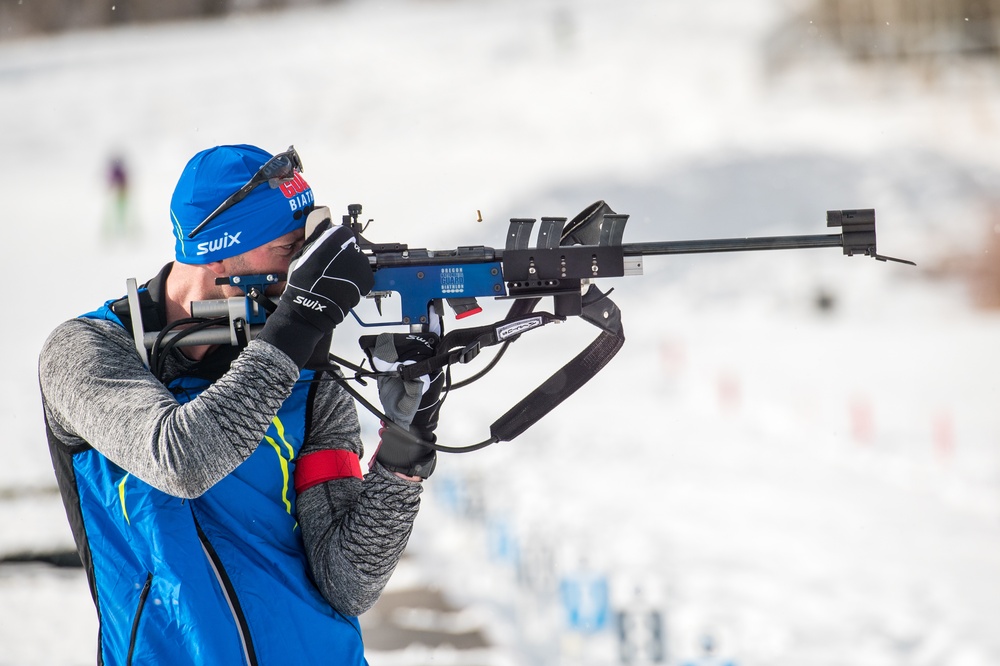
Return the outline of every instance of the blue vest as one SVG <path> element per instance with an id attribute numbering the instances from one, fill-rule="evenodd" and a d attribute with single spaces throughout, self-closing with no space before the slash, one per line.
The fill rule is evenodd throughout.
<path id="1" fill-rule="evenodd" d="M 81 526 L 75 526 L 79 542 L 82 530 L 87 544 L 80 544 L 100 619 L 100 661 L 105 664 L 161 664 L 366 665 L 358 620 L 333 611 L 312 582 L 297 521 L 293 471 L 305 435 L 310 383 L 300 381 L 282 406 L 255 452 L 240 466 L 197 499 L 186 500 L 167 495 L 121 469 L 91 447 L 74 452 L 71 460 Z M 211 384 L 206 380 L 182 376 L 168 386 L 182 403 L 191 400 Z M 109 308 L 111 301 L 86 317 L 122 322 Z M 299 379 L 310 380 L 313 372 L 306 370 Z"/>

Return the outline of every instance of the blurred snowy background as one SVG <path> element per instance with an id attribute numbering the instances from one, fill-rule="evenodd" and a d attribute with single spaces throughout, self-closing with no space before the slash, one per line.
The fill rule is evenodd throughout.
<path id="1" fill-rule="evenodd" d="M 235 11 L 208 21 L 147 23 L 37 35 L 21 34 L 20 15 L 41 2 L 4 1 L 0 17 L 0 217 L 9 290 L 0 336 L 7 355 L 0 391 L 5 436 L 0 449 L 0 665 L 94 663 L 96 618 L 81 569 L 40 563 L 73 548 L 46 451 L 35 376 L 36 353 L 54 325 L 124 292 L 126 277 L 148 278 L 173 255 L 167 207 L 177 175 L 196 150 L 222 143 L 254 143 L 275 152 L 295 143 L 319 200 L 338 213 L 362 202 L 372 240 L 439 248 L 478 244 L 502 247 L 508 217 L 571 216 L 598 198 L 631 217 L 625 241 L 825 232 L 827 209 L 876 208 L 881 253 L 915 260 L 917 268 L 841 256 L 837 249 L 647 259 L 645 276 L 614 281 L 628 342 L 606 371 L 520 439 L 473 454 L 443 457 L 429 484 L 408 559 L 390 589 L 438 587 L 458 612 L 397 612 L 397 626 L 485 636 L 479 649 L 427 645 L 371 646 L 371 664 L 697 664 L 985 666 L 1000 664 L 1000 326 L 995 279 L 1000 221 L 1000 83 L 994 3 L 770 0 L 356 0 L 276 11 Z M 515 345 L 492 377 L 449 398 L 440 439 L 457 445 L 483 439 L 491 422 L 595 334 L 579 321 L 534 334 Z M 115 158 L 128 169 L 124 200 L 108 181 Z M 335 351 L 357 359 L 354 328 L 344 325 Z M 934 7 L 919 21 L 893 10 L 904 5 Z M 377 442 L 373 419 L 364 417 L 369 449 Z"/>

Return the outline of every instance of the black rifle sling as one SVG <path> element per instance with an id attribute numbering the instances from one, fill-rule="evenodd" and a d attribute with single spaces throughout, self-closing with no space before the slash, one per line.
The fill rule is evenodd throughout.
<path id="1" fill-rule="evenodd" d="M 452 449 L 445 447 L 434 447 L 448 451 L 473 450 L 491 442 L 511 441 L 545 416 L 600 372 L 622 347 L 625 341 L 620 312 L 615 303 L 595 286 L 591 284 L 582 300 L 582 318 L 602 330 L 588 346 L 490 425 L 490 440 L 471 447 Z M 520 334 L 516 334 L 505 340 L 499 337 L 496 331 L 507 325 L 518 324 L 540 316 L 542 325 L 563 319 L 544 312 L 532 312 L 540 298 L 516 300 L 504 320 L 485 326 L 460 329 L 447 334 L 441 345 L 444 352 L 426 360 L 404 366 L 400 372 L 405 379 L 413 379 L 425 374 L 433 374 L 451 363 L 468 361 L 480 348 L 516 340 Z M 362 336 L 360 343 L 363 348 L 374 348 L 375 336 Z"/>
<path id="2" fill-rule="evenodd" d="M 624 344 L 625 340 L 619 309 L 609 297 L 592 284 L 583 298 L 583 309 L 581 317 L 601 329 L 601 333 L 582 351 L 493 423 L 489 428 L 493 441 L 511 441 L 546 415 L 595 376 L 614 357 Z M 530 311 L 539 299 L 525 299 L 514 304 L 510 313 L 522 314 L 524 310 Z"/>

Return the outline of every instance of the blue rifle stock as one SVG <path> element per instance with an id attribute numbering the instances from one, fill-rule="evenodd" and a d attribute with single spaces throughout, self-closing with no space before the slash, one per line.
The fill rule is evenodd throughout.
<path id="1" fill-rule="evenodd" d="M 482 246 L 467 246 L 438 252 L 397 243 L 373 244 L 362 237 L 362 226 L 358 221 L 362 206 L 353 204 L 343 222 L 354 230 L 363 249 L 370 254 L 376 281 L 371 296 L 379 301 L 393 291 L 400 295 L 402 319 L 391 324 L 419 326 L 427 324 L 427 310 L 432 301 L 451 301 L 459 317 L 476 307 L 472 299 L 492 297 L 517 299 L 553 296 L 556 316 L 579 316 L 581 288 L 584 280 L 642 274 L 643 258 L 648 256 L 766 250 L 841 247 L 845 255 L 861 254 L 884 261 L 909 262 L 876 253 L 875 211 L 871 209 L 827 211 L 827 226 L 841 228 L 841 233 L 827 234 L 630 243 L 621 242 L 628 215 L 604 213 L 598 233 L 591 234 L 595 244 L 561 245 L 567 218 L 542 217 L 535 247 L 528 247 L 535 219 L 515 218 L 510 221 L 505 250 Z M 362 322 L 365 326 L 381 326 L 390 324 Z"/>

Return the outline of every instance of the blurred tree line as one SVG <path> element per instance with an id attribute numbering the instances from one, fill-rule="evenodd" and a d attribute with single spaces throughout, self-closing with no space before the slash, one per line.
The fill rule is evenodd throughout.
<path id="1" fill-rule="evenodd" d="M 765 46 L 765 57 L 771 71 L 783 69 L 803 56 L 823 52 L 831 46 L 855 60 L 871 63 L 904 62 L 925 65 L 956 58 L 983 57 L 994 59 L 1000 54 L 1000 0 L 776 0 L 787 10 L 786 18 L 778 24 Z"/>
<path id="2" fill-rule="evenodd" d="M 789 11 L 789 20 L 776 36 L 771 55 L 780 60 L 818 36 L 854 57 L 866 60 L 895 59 L 917 59 L 948 54 L 996 56 L 1000 51 L 1000 0 L 775 0 Z M 218 17 L 237 12 L 281 9 L 292 6 L 330 4 L 341 0 L 0 0 L 0 38 L 136 23 Z"/>
<path id="3" fill-rule="evenodd" d="M 0 38 L 51 33 L 137 23 L 221 17 L 236 12 L 283 9 L 287 7 L 335 3 L 339 0 L 0 0 Z"/>
<path id="4" fill-rule="evenodd" d="M 814 0 L 811 9 L 805 13 L 825 35 L 852 56 L 862 59 L 910 59 L 942 54 L 983 55 L 995 56 L 1000 48 L 1000 25 L 1000 0 Z"/>

